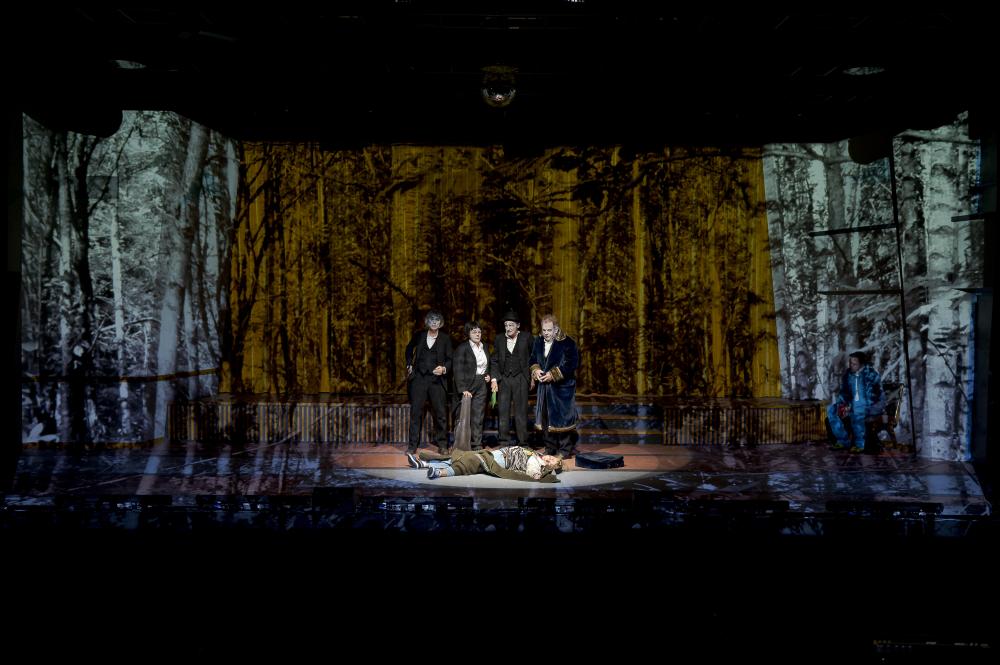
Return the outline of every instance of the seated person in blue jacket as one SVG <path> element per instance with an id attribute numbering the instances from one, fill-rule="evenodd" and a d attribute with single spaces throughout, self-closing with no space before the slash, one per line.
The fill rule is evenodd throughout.
<path id="1" fill-rule="evenodd" d="M 866 417 L 882 414 L 884 408 L 881 381 L 878 372 L 868 364 L 866 354 L 857 350 L 849 355 L 849 367 L 842 377 L 839 389 L 827 410 L 827 417 L 830 428 L 837 441 L 832 447 L 835 451 L 845 449 L 851 444 L 851 436 L 841 419 L 848 417 L 854 440 L 849 452 L 860 453 L 865 449 Z"/>
<path id="2" fill-rule="evenodd" d="M 428 468 L 427 476 L 432 479 L 442 477 L 468 475 L 482 473 L 505 479 L 542 482 L 560 482 L 556 475 L 562 471 L 562 459 L 555 456 L 539 454 L 530 448 L 519 446 L 507 446 L 491 450 L 469 451 L 453 449 L 449 456 L 422 451 L 418 455 L 407 453 L 408 464 L 413 468 Z"/>

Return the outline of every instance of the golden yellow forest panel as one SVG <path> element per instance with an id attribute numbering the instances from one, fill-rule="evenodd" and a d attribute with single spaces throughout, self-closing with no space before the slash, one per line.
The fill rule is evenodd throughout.
<path id="1" fill-rule="evenodd" d="M 233 248 L 226 386 L 231 390 L 288 394 L 324 392 L 404 393 L 403 348 L 429 307 L 443 311 L 448 332 L 458 342 L 465 320 L 479 320 L 491 340 L 503 312 L 514 308 L 533 331 L 541 314 L 552 311 L 583 348 L 580 391 L 616 394 L 708 395 L 776 395 L 777 359 L 759 154 L 665 149 L 662 153 L 625 154 L 618 148 L 556 149 L 512 156 L 502 148 L 397 146 L 331 153 L 310 145 L 280 146 L 257 144 L 244 146 L 241 193 Z"/>

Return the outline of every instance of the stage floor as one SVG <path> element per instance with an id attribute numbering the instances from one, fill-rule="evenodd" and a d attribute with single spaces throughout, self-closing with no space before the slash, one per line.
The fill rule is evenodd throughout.
<path id="1" fill-rule="evenodd" d="M 91 497 L 173 497 L 174 503 L 205 496 L 250 497 L 312 497 L 317 491 L 352 490 L 356 497 L 415 496 L 473 498 L 502 508 L 504 497 L 515 503 L 525 498 L 545 497 L 563 500 L 595 498 L 621 500 L 641 495 L 643 500 L 783 502 L 787 510 L 802 513 L 826 513 L 851 503 L 930 504 L 937 515 L 989 516 L 992 509 L 969 463 L 930 461 L 900 451 L 861 456 L 829 450 L 825 444 L 779 444 L 751 447 L 580 444 L 579 452 L 598 451 L 624 454 L 625 467 L 612 470 L 578 469 L 569 459 L 558 484 L 509 481 L 482 475 L 429 480 L 423 471 L 408 468 L 401 445 L 340 446 L 286 443 L 251 445 L 244 447 L 190 443 L 161 443 L 150 446 L 134 446 L 73 454 L 64 449 L 27 448 L 22 452 L 11 492 L 5 499 L 8 508 Z"/>
<path id="2" fill-rule="evenodd" d="M 56 650 L 132 656 L 149 647 L 149 630 L 136 630 L 132 610 L 148 625 L 177 626 L 179 636 L 156 648 L 172 656 L 330 655 L 327 635 L 338 627 L 345 640 L 364 634 L 370 644 L 393 643 L 410 655 L 414 622 L 447 631 L 460 624 L 475 630 L 509 618 L 556 633 L 562 655 L 587 655 L 595 641 L 623 637 L 641 653 L 697 653 L 699 660 L 765 655 L 768 661 L 817 662 L 834 653 L 845 662 L 986 662 L 996 614 L 977 609 L 1000 590 L 996 566 L 997 526 L 981 484 L 967 463 L 925 461 L 902 451 L 863 456 L 830 451 L 822 443 L 756 446 L 580 445 L 581 451 L 601 450 L 626 456 L 622 470 L 579 470 L 571 462 L 558 484 L 505 481 L 481 475 L 432 481 L 406 465 L 402 444 L 359 447 L 280 443 L 251 446 L 165 444 L 71 453 L 65 450 L 26 448 L 0 513 L 0 532 L 12 545 L 4 549 L 26 635 L 35 627 L 49 638 L 52 608 L 74 618 L 75 639 L 58 641 Z M 897 652 L 919 658 L 892 661 Z"/>

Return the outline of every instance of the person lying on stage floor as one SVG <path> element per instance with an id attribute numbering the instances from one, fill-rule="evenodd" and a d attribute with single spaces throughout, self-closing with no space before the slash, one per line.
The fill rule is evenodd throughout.
<path id="1" fill-rule="evenodd" d="M 468 475 L 483 473 L 504 479 L 543 482 L 560 482 L 557 476 L 562 470 L 562 459 L 556 456 L 540 454 L 529 448 L 518 446 L 507 446 L 492 450 L 468 451 L 453 449 L 451 455 L 442 455 L 421 451 L 418 456 L 407 452 L 408 463 L 413 468 L 427 468 L 427 478 Z"/>

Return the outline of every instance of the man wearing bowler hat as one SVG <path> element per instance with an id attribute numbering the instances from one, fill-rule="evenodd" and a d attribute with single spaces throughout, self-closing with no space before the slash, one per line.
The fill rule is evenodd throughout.
<path id="1" fill-rule="evenodd" d="M 528 410 L 528 394 L 534 383 L 529 370 L 529 362 L 534 339 L 530 333 L 520 331 L 520 322 L 517 312 L 509 311 L 504 315 L 503 322 L 504 332 L 497 335 L 491 360 L 491 371 L 493 387 L 498 391 L 498 418 L 499 446 L 510 446 L 510 418 L 512 410 L 518 443 L 523 446 L 528 446 L 527 414 Z"/>

